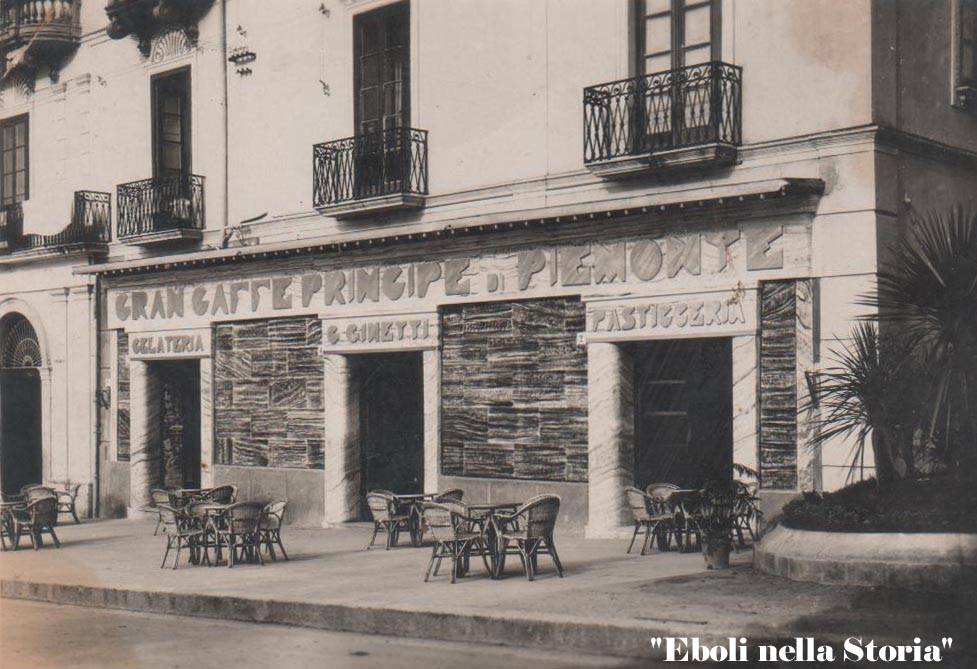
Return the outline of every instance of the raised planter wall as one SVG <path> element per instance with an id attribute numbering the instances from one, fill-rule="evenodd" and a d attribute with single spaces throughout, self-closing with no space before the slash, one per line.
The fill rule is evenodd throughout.
<path id="1" fill-rule="evenodd" d="M 761 571 L 793 580 L 835 585 L 881 586 L 922 590 L 948 590 L 963 586 L 974 587 L 977 583 L 977 534 L 935 533 L 867 533 L 810 531 L 793 529 L 778 525 L 769 531 L 756 547 L 754 564 Z"/>

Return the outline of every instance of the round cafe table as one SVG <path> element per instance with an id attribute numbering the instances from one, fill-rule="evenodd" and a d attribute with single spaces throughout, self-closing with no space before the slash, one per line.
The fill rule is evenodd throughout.
<path id="1" fill-rule="evenodd" d="M 497 513 L 512 513 L 522 505 L 517 502 L 501 502 L 497 503 L 466 505 L 472 520 L 479 523 L 482 536 L 488 555 L 491 568 L 491 578 L 496 579 L 501 578 L 501 570 L 504 565 L 504 560 L 500 539 L 503 529 L 497 521 Z"/>
<path id="2" fill-rule="evenodd" d="M 423 523 L 423 517 L 421 505 L 423 501 L 430 501 L 436 497 L 437 493 L 421 493 L 417 494 L 395 494 L 394 496 L 398 503 L 403 504 L 409 504 L 408 526 L 412 547 L 418 547 L 422 546 L 424 528 Z"/>

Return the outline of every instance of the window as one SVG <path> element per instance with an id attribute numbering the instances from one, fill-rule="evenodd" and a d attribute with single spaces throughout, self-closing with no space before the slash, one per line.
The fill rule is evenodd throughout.
<path id="1" fill-rule="evenodd" d="M 953 94 L 954 103 L 963 106 L 977 106 L 977 0 L 958 0 L 954 3 L 953 30 L 954 89 Z"/>
<path id="2" fill-rule="evenodd" d="M 718 0 L 635 0 L 635 61 L 636 74 L 647 74 L 675 69 L 721 59 L 720 44 L 720 6 Z"/>
<path id="3" fill-rule="evenodd" d="M 2 153 L 2 164 L 0 164 L 0 197 L 3 207 L 19 203 L 29 199 L 28 147 L 28 115 L 23 115 L 0 121 L 0 153 Z"/>
<path id="4" fill-rule="evenodd" d="M 357 133 L 365 135 L 379 131 L 409 126 L 409 3 L 401 3 L 362 14 L 356 17 L 354 25 L 354 84 L 357 95 L 355 113 Z"/>
<path id="5" fill-rule="evenodd" d="M 156 76 L 152 81 L 153 161 L 154 177 L 158 179 L 170 177 L 187 176 L 191 174 L 190 126 L 190 69 L 182 69 L 175 72 Z"/>

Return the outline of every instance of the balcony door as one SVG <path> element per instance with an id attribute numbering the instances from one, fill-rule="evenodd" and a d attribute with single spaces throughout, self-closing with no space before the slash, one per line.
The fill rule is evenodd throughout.
<path id="1" fill-rule="evenodd" d="M 354 22 L 354 84 L 356 92 L 355 113 L 356 130 L 354 190 L 355 197 L 369 197 L 397 191 L 405 172 L 405 162 L 410 150 L 406 129 L 410 127 L 409 104 L 409 3 L 403 2 L 358 15 Z"/>
<path id="2" fill-rule="evenodd" d="M 4 208 L 19 204 L 29 198 L 28 162 L 28 118 L 26 114 L 0 121 L 0 156 L 2 160 L 0 164 L 0 196 Z"/>
<path id="3" fill-rule="evenodd" d="M 720 0 L 635 0 L 635 69 L 638 76 L 672 71 L 671 75 L 653 78 L 643 96 L 637 96 L 640 107 L 634 115 L 638 125 L 634 136 L 646 142 L 648 150 L 653 151 L 710 141 L 709 137 L 717 79 L 708 68 L 693 67 L 721 59 L 720 39 L 721 31 Z"/>
<path id="4" fill-rule="evenodd" d="M 174 72 L 158 75 L 152 79 L 153 177 L 160 181 L 181 180 L 191 174 L 190 109 L 190 70 L 186 68 Z"/>

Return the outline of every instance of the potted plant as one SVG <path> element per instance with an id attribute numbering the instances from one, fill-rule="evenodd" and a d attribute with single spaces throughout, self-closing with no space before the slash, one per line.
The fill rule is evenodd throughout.
<path id="1" fill-rule="evenodd" d="M 727 569 L 729 565 L 729 558 L 732 547 L 732 535 L 735 529 L 739 488 L 736 482 L 731 480 L 714 480 L 707 483 L 702 490 L 699 505 L 699 521 L 703 553 L 708 569 Z"/>

